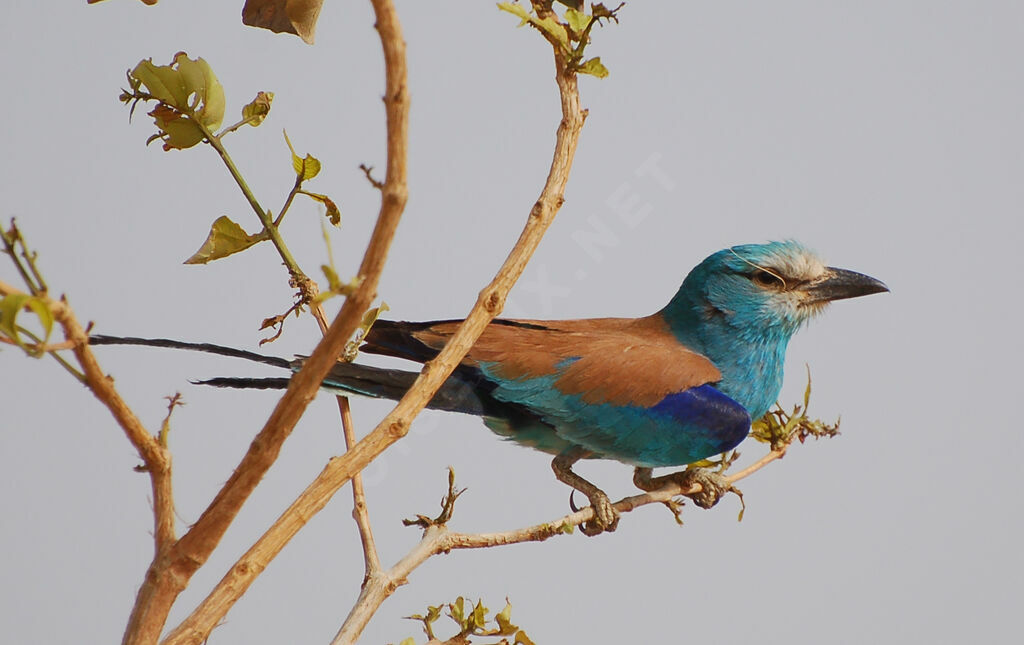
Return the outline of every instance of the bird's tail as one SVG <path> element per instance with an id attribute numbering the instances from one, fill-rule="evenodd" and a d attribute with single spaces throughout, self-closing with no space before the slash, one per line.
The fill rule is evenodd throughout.
<path id="1" fill-rule="evenodd" d="M 101 335 L 90 335 L 89 340 L 89 345 L 133 345 L 190 350 L 244 359 L 254 362 L 258 362 L 292 370 L 293 361 L 278 357 L 264 355 L 244 350 L 219 345 L 204 343 L 193 343 L 160 338 L 152 339 L 133 337 L 121 337 Z"/>
<path id="2" fill-rule="evenodd" d="M 322 382 L 321 387 L 337 394 L 354 394 L 376 398 L 399 400 L 411 386 L 418 376 L 418 372 L 338 362 L 331 370 Z M 90 345 L 133 345 L 198 351 L 263 363 L 295 372 L 300 369 L 305 359 L 301 357 L 291 360 L 208 343 L 194 343 L 165 339 L 154 339 L 92 335 L 89 339 Z M 478 415 L 484 414 L 483 404 L 474 388 L 456 375 L 452 375 L 442 386 L 427 406 L 434 409 Z M 193 381 L 195 384 L 244 389 L 286 389 L 290 382 L 289 378 L 218 377 L 210 379 Z"/>

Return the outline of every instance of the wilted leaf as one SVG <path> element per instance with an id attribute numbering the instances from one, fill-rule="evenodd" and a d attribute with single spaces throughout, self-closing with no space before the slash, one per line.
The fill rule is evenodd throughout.
<path id="1" fill-rule="evenodd" d="M 152 136 L 147 140 L 147 144 L 160 138 L 164 143 L 163 147 L 165 151 L 172 149 L 186 149 L 199 143 L 206 137 L 197 123 L 182 113 L 160 102 L 153 110 L 148 113 L 153 119 L 160 132 Z"/>
<path id="2" fill-rule="evenodd" d="M 341 218 L 340 211 L 335 203 L 328 197 L 326 195 L 302 191 L 302 193 L 323 204 L 326 209 L 325 215 L 334 226 L 340 226 Z"/>
<path id="3" fill-rule="evenodd" d="M 259 91 L 253 101 L 243 107 L 242 112 L 242 118 L 250 125 L 254 127 L 259 126 L 264 120 L 269 113 L 274 96 L 274 92 L 267 92 Z"/>
<path id="4" fill-rule="evenodd" d="M 226 216 L 220 216 L 213 224 L 206 240 L 198 251 L 186 260 L 184 264 L 205 264 L 213 260 L 219 259 L 244 250 L 263 240 L 264 236 L 247 234 L 241 227 Z"/>
<path id="5" fill-rule="evenodd" d="M 580 73 L 588 74 L 600 78 L 604 78 L 609 75 L 609 71 L 601 62 L 600 57 L 594 57 L 580 64 L 577 68 Z"/>
<path id="6" fill-rule="evenodd" d="M 242 12 L 242 20 L 244 25 L 267 29 L 277 33 L 289 33 L 297 35 L 308 44 L 313 44 L 316 24 L 323 0 L 246 0 Z"/>
<path id="7" fill-rule="evenodd" d="M 524 631 L 520 630 L 515 637 L 514 645 L 535 645 L 535 643 L 528 637 Z"/>

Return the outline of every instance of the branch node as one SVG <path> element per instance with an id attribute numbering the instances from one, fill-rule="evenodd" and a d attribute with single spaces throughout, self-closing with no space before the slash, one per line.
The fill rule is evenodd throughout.
<path id="1" fill-rule="evenodd" d="M 493 316 L 496 316 L 501 313 L 503 306 L 503 299 L 500 293 L 495 290 L 491 290 L 486 292 L 483 298 L 483 305 L 486 311 Z"/>
<path id="2" fill-rule="evenodd" d="M 410 425 L 409 421 L 405 419 L 397 419 L 387 426 L 387 432 L 389 436 L 395 439 L 401 438 L 407 435 L 409 431 Z"/>

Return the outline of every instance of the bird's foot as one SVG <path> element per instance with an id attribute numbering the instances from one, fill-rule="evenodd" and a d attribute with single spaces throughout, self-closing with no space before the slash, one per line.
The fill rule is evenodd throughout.
<path id="1" fill-rule="evenodd" d="M 639 488 L 648 492 L 657 490 L 670 483 L 674 484 L 685 490 L 690 490 L 696 485 L 700 485 L 700 490 L 692 493 L 682 493 L 691 500 L 698 506 L 705 509 L 711 509 L 727 493 L 735 490 L 729 480 L 719 473 L 704 468 L 692 468 L 658 477 L 652 477 L 652 468 L 636 468 L 634 475 L 634 484 Z"/>
<path id="2" fill-rule="evenodd" d="M 559 480 L 587 496 L 594 513 L 593 519 L 580 525 L 580 529 L 583 534 L 589 536 L 594 536 L 606 531 L 611 532 L 617 528 L 619 516 L 607 495 L 596 486 L 572 471 L 571 467 L 577 461 L 592 454 L 582 447 L 574 446 L 564 451 L 554 458 L 552 462 L 552 469 Z M 577 510 L 573 504 L 570 495 L 570 505 L 574 512 Z"/>
<path id="3" fill-rule="evenodd" d="M 593 519 L 580 525 L 580 529 L 583 534 L 589 536 L 595 536 L 605 531 L 612 532 L 616 530 L 619 519 L 619 513 L 615 510 L 609 497 L 602 490 L 596 489 L 587 497 L 594 512 Z M 570 508 L 576 513 L 579 509 L 574 505 L 572 493 L 570 494 Z"/>

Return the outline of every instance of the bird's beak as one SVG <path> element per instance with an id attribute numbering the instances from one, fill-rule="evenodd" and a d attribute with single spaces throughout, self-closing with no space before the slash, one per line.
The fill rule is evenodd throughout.
<path id="1" fill-rule="evenodd" d="M 838 300 L 852 298 L 882 292 L 888 292 L 889 288 L 882 282 L 872 277 L 852 271 L 833 267 L 827 267 L 825 273 L 820 277 L 806 284 L 802 288 L 806 295 L 803 305 L 818 304 Z"/>

